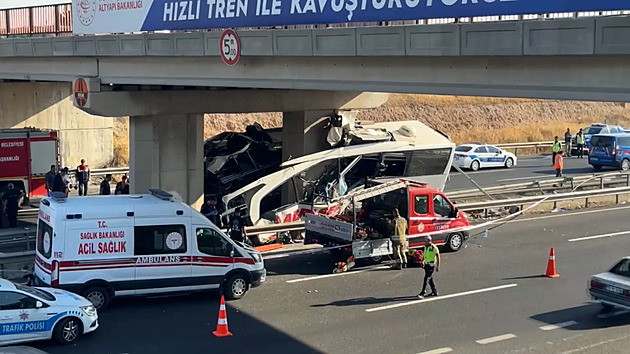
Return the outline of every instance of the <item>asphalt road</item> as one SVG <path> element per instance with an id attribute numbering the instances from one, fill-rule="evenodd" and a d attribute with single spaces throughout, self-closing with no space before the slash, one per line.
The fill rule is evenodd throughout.
<path id="1" fill-rule="evenodd" d="M 484 169 L 474 172 L 468 170 L 464 170 L 474 181 L 483 187 L 499 185 L 512 184 L 526 182 L 532 182 L 538 179 L 547 179 L 555 177 L 555 171 L 552 165 L 551 155 L 539 156 L 535 156 L 519 157 L 517 165 L 510 169 L 502 168 L 492 168 Z M 596 173 L 590 164 L 589 166 L 587 157 L 580 159 L 576 157 L 564 158 L 564 175 L 571 176 Z M 455 171 L 450 173 L 450 179 L 447 183 L 446 192 L 465 189 L 474 189 L 475 187 L 467 178 L 460 173 Z"/>
<path id="2" fill-rule="evenodd" d="M 413 268 L 399 271 L 372 266 L 333 276 L 331 260 L 327 254 L 291 257 L 265 262 L 270 275 L 264 285 L 251 291 L 243 300 L 228 302 L 228 322 L 233 338 L 216 338 L 212 334 L 217 322 L 219 299 L 216 293 L 166 298 L 118 300 L 100 316 L 101 328 L 69 347 L 60 347 L 46 341 L 34 345 L 51 353 L 119 353 L 140 354 L 225 352 L 230 353 L 340 353 L 418 353 L 426 351 L 464 353 L 627 353 L 630 342 L 630 313 L 604 312 L 599 305 L 589 303 L 585 290 L 589 276 L 605 270 L 621 257 L 627 255 L 630 238 L 630 206 L 619 206 L 613 209 L 586 210 L 519 219 L 492 230 L 487 238 L 474 237 L 461 252 L 444 254 L 442 268 L 436 278 L 440 297 L 417 301 L 423 270 Z M 555 247 L 559 279 L 541 278 L 546 266 L 550 247 Z M 586 240 L 578 238 L 624 231 L 628 233 Z"/>

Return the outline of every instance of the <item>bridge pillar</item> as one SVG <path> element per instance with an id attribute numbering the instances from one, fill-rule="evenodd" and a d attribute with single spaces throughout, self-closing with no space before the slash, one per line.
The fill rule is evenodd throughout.
<path id="1" fill-rule="evenodd" d="M 203 201 L 203 116 L 199 114 L 181 114 L 177 115 L 164 115 L 136 116 L 130 117 L 130 187 L 131 193 L 148 193 L 148 188 L 157 188 L 170 192 L 177 192 L 184 202 L 199 210 Z"/>

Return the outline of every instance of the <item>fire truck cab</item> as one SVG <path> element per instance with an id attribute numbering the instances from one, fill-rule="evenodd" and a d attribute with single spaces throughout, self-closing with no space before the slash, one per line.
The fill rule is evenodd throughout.
<path id="1" fill-rule="evenodd" d="M 45 177 L 51 165 L 59 166 L 59 148 L 58 133 L 54 131 L 42 130 L 31 128 L 24 129 L 12 129 L 0 130 L 0 193 L 4 192 L 9 183 L 13 184 L 15 188 L 24 192 L 24 199 L 23 204 L 28 204 L 30 198 L 46 196 Z"/>

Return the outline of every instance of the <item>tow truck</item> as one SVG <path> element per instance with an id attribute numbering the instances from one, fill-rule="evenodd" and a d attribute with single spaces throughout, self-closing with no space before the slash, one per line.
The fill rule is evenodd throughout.
<path id="1" fill-rule="evenodd" d="M 455 252 L 460 249 L 469 236 L 467 229 L 469 225 L 463 212 L 459 211 L 441 190 L 429 187 L 426 183 L 398 179 L 390 182 L 374 182 L 362 190 L 347 195 L 339 200 L 338 213 L 314 214 L 305 214 L 305 244 L 317 244 L 336 249 L 336 257 L 345 259 L 351 256 L 358 260 L 380 262 L 384 256 L 393 255 L 393 247 L 391 239 L 393 228 L 391 212 L 396 207 L 402 216 L 408 220 L 408 257 L 416 250 L 424 247 L 424 235 L 431 234 L 435 245 L 444 246 L 447 250 Z"/>

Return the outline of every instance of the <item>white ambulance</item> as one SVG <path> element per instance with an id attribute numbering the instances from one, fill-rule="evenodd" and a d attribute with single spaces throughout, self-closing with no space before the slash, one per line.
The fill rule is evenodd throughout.
<path id="1" fill-rule="evenodd" d="M 227 299 L 241 299 L 251 287 L 259 286 L 265 281 L 266 272 L 261 254 L 256 250 L 239 242 L 233 241 L 205 217 L 187 205 L 174 199 L 173 195 L 163 191 L 152 189 L 151 194 L 106 196 L 67 197 L 61 192 L 41 200 L 38 219 L 34 283 L 39 286 L 50 286 L 68 290 L 82 295 L 92 302 L 97 309 L 102 310 L 107 307 L 113 296 L 125 296 L 163 294 L 222 288 Z"/>

